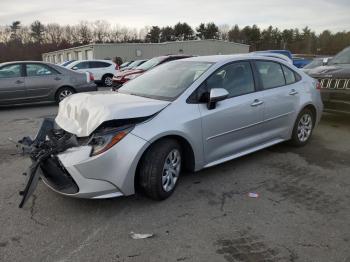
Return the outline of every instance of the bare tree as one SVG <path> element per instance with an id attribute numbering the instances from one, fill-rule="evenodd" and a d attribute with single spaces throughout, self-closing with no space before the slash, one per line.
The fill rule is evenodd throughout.
<path id="1" fill-rule="evenodd" d="M 111 27 L 109 23 L 103 20 L 97 20 L 92 24 L 93 30 L 93 41 L 97 43 L 101 43 L 110 41 L 110 37 Z"/>
<path id="2" fill-rule="evenodd" d="M 63 26 L 62 28 L 59 24 L 53 23 L 46 25 L 46 31 L 47 37 L 48 42 L 52 43 L 56 45 L 58 45 L 61 41 L 62 43 L 63 37 Z"/>
<path id="3" fill-rule="evenodd" d="M 82 44 L 89 44 L 92 40 L 92 32 L 90 24 L 86 21 L 81 21 L 77 27 L 78 32 L 77 32 L 79 36 L 80 42 Z"/>
<path id="4" fill-rule="evenodd" d="M 225 41 L 229 40 L 229 37 L 230 25 L 226 24 L 222 24 L 218 26 L 219 28 L 219 35 L 220 39 L 225 40 Z"/>
<path id="5" fill-rule="evenodd" d="M 30 30 L 28 26 L 22 26 L 17 32 L 18 37 L 21 41 L 23 44 L 27 44 L 31 42 L 32 39 L 31 38 Z"/>
<path id="6" fill-rule="evenodd" d="M 10 41 L 11 33 L 11 32 L 10 28 L 5 26 L 1 26 L 0 29 L 0 42 L 3 43 L 8 43 Z"/>

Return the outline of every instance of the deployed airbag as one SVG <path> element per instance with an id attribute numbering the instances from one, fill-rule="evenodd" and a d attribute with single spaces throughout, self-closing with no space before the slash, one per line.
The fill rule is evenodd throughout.
<path id="1" fill-rule="evenodd" d="M 89 136 L 97 128 L 106 121 L 146 117 L 155 114 L 167 106 L 171 102 L 152 99 L 138 96 L 113 92 L 93 92 L 91 93 L 81 93 L 70 96 L 60 102 L 58 114 L 55 120 L 58 125 L 63 129 L 79 137 Z"/>

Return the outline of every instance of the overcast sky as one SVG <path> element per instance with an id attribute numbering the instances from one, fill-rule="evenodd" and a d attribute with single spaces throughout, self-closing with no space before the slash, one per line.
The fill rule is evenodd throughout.
<path id="1" fill-rule="evenodd" d="M 139 28 L 155 25 L 173 25 L 179 21 L 186 22 L 195 27 L 201 22 L 214 22 L 219 25 L 226 24 L 243 26 L 256 24 L 263 28 L 272 25 L 281 28 L 301 28 L 307 26 L 318 32 L 328 29 L 332 31 L 350 31 L 350 0 L 143 0 L 43 0 L 0 0 L 0 25 L 7 25 L 15 20 L 19 20 L 24 24 L 28 24 L 37 19 L 45 23 L 75 24 L 82 20 L 88 21 L 105 20 L 114 25 L 116 24 Z"/>

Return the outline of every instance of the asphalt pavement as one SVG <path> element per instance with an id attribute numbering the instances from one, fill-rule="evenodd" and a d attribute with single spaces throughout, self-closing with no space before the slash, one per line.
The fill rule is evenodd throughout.
<path id="1" fill-rule="evenodd" d="M 350 262 L 350 117 L 325 113 L 308 146 L 296 148 L 281 144 L 199 172 L 183 175 L 173 196 L 163 202 L 155 202 L 141 195 L 103 200 L 87 200 L 64 197 L 53 192 L 41 183 L 23 209 L 17 208 L 21 197 L 17 194 L 24 186 L 25 178 L 22 174 L 31 162 L 19 154 L 14 145 L 6 139 L 10 137 L 16 140 L 27 135 L 34 135 L 43 118 L 53 116 L 57 113 L 57 105 L 38 105 L 0 109 L 0 261 L 191 261 L 283 261 Z M 130 232 L 155 234 L 151 238 L 134 240 Z M 258 194 L 257 198 L 249 197 L 249 192 Z"/>

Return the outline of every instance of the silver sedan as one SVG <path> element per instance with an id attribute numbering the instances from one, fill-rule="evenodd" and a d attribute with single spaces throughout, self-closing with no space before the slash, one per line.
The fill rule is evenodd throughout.
<path id="1" fill-rule="evenodd" d="M 97 89 L 96 85 L 94 84 L 93 77 L 90 73 L 78 73 L 53 64 L 36 61 L 25 61 L 21 62 L 12 62 L 0 64 L 0 105 L 7 105 L 38 102 L 49 101 L 59 102 L 73 93 L 91 91 L 96 91 Z"/>
<path id="2" fill-rule="evenodd" d="M 175 61 L 162 65 L 127 83 L 118 92 L 92 93 L 78 94 L 69 97 L 60 103 L 59 111 L 55 121 L 51 120 L 51 138 L 35 148 L 32 158 L 37 161 L 31 169 L 31 177 L 41 176 L 46 184 L 55 191 L 68 196 L 87 198 L 104 198 L 135 194 L 135 188 L 142 188 L 147 195 L 154 199 L 161 200 L 171 196 L 180 180 L 181 172 L 185 170 L 196 171 L 225 162 L 284 141 L 288 141 L 295 146 L 304 146 L 310 140 L 313 130 L 321 118 L 323 107 L 317 82 L 290 64 L 281 59 L 259 55 L 232 55 L 197 57 Z M 36 184 L 29 182 L 26 188 L 31 193 Z M 61 141 L 56 146 L 54 141 Z"/>

